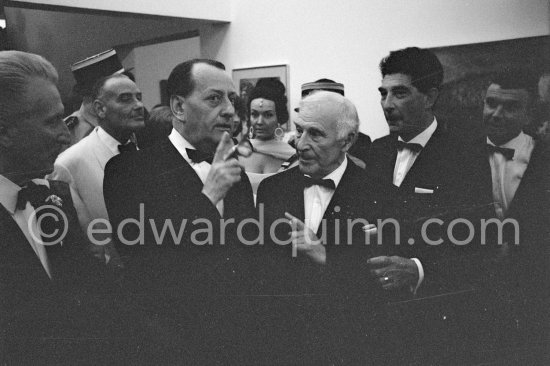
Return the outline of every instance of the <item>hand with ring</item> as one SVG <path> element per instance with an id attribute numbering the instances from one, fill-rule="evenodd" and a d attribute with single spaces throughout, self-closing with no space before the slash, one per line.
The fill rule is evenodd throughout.
<path id="1" fill-rule="evenodd" d="M 371 274 L 378 280 L 384 290 L 394 290 L 415 287 L 418 282 L 419 275 L 416 263 L 411 259 L 395 256 L 381 256 L 379 257 L 372 258 L 367 261 Z"/>

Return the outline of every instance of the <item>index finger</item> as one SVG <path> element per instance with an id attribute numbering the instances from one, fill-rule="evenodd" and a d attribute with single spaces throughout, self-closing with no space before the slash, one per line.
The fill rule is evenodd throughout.
<path id="1" fill-rule="evenodd" d="M 230 151 L 233 146 L 233 143 L 230 137 L 228 132 L 224 132 L 220 141 L 216 149 L 215 156 L 214 154 L 213 162 L 223 161 L 225 156 L 229 154 Z"/>
<path id="2" fill-rule="evenodd" d="M 378 267 L 382 267 L 387 266 L 391 264 L 391 260 L 390 257 L 386 256 L 380 256 L 378 257 L 374 257 L 367 260 L 367 263 L 369 266 L 377 268 Z"/>
<path id="3" fill-rule="evenodd" d="M 296 225 L 299 230 L 303 229 L 305 225 L 302 221 L 291 214 L 287 212 L 285 212 L 285 217 L 288 219 L 293 221 Z"/>

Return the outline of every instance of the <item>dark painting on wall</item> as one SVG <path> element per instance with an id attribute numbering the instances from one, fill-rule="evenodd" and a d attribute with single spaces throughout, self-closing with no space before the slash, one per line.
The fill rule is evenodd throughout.
<path id="1" fill-rule="evenodd" d="M 523 70 L 534 73 L 537 77 L 550 67 L 550 37 L 545 36 L 492 42 L 433 48 L 431 49 L 437 56 L 443 65 L 445 75 L 442 90 L 436 105 L 436 111 L 441 118 L 446 120 L 451 131 L 462 137 L 470 139 L 480 136 L 484 95 L 493 74 L 504 71 Z"/>

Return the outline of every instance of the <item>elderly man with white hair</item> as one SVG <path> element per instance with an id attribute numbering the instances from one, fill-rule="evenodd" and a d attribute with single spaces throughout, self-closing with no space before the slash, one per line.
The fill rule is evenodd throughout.
<path id="1" fill-rule="evenodd" d="M 280 253 L 270 257 L 277 258 L 276 266 L 283 266 L 277 272 L 287 274 L 292 281 L 286 281 L 284 292 L 295 291 L 301 293 L 343 291 L 347 293 L 377 291 L 382 288 L 369 273 L 365 261 L 379 254 L 385 248 L 376 244 L 376 223 L 391 206 L 388 201 L 393 187 L 381 185 L 369 177 L 365 171 L 357 166 L 347 157 L 347 153 L 357 138 L 359 121 L 356 109 L 350 100 L 340 94 L 324 91 L 317 91 L 303 99 L 300 104 L 299 115 L 295 122 L 297 131 L 296 147 L 299 160 L 298 166 L 262 181 L 258 191 L 258 209 L 265 214 L 264 233 L 268 240 Z M 296 284 L 298 288 L 287 288 L 288 284 Z M 279 287 L 282 281 L 277 280 L 273 282 Z"/>

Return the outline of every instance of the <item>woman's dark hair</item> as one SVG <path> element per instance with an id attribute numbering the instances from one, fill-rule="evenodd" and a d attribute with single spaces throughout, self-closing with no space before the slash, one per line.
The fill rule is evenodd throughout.
<path id="1" fill-rule="evenodd" d="M 250 108 L 251 102 L 255 99 L 261 98 L 273 101 L 275 104 L 275 109 L 277 116 L 278 125 L 284 124 L 288 121 L 289 117 L 287 105 L 286 88 L 278 78 L 263 78 L 258 81 L 248 97 L 248 103 L 247 108 L 250 116 Z"/>

